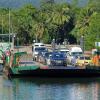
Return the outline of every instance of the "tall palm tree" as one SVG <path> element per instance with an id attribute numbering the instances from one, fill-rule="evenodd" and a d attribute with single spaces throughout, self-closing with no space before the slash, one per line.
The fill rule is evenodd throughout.
<path id="1" fill-rule="evenodd" d="M 90 7 L 93 5 L 89 6 L 85 7 L 87 8 L 81 8 L 80 12 L 77 16 L 76 26 L 75 26 L 78 31 L 78 33 L 77 33 L 79 37 L 83 35 L 88 34 L 88 29 L 90 24 L 91 18 L 94 12 L 95 12 L 93 8 L 94 7 Z"/>
<path id="2" fill-rule="evenodd" d="M 60 25 L 64 24 L 65 22 L 69 22 L 70 17 L 69 14 L 69 6 L 68 8 L 67 4 L 63 4 L 59 5 L 55 5 L 54 12 L 52 12 L 52 22 L 57 25 L 59 26 Z"/>
<path id="3" fill-rule="evenodd" d="M 56 5 L 55 4 L 54 12 L 52 12 L 52 17 L 51 15 L 52 21 L 52 23 L 57 26 L 56 35 L 56 39 L 60 36 L 58 35 L 59 33 L 60 28 L 61 30 L 61 25 L 62 27 L 63 25 L 62 30 L 64 30 L 64 26 L 65 22 L 66 24 L 69 23 L 70 17 L 69 10 L 70 12 L 70 10 L 67 4 L 63 4 L 59 5 L 60 4 Z M 64 31 L 63 32 L 62 36 L 63 34 L 64 36 Z"/>
<path id="4" fill-rule="evenodd" d="M 32 27 L 32 31 L 34 34 L 36 41 L 37 43 L 39 39 L 40 40 L 41 40 L 44 32 L 44 27 L 43 23 L 35 21 L 33 21 Z"/>

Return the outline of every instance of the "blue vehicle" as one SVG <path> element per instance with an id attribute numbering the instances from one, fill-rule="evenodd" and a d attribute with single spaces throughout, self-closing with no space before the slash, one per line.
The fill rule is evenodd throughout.
<path id="1" fill-rule="evenodd" d="M 66 55 L 64 53 L 58 52 L 53 52 L 51 58 L 50 56 L 50 61 L 52 66 L 57 66 L 55 65 L 60 66 L 58 65 L 63 66 L 67 66 L 67 64 Z"/>

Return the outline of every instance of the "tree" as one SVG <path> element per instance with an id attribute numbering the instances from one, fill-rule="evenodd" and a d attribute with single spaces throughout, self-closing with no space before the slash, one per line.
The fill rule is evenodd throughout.
<path id="1" fill-rule="evenodd" d="M 72 33 L 76 36 L 77 36 L 78 41 L 79 41 L 81 36 L 84 35 L 85 37 L 85 43 L 86 49 L 89 49 L 94 47 L 94 42 L 96 37 L 97 31 L 99 34 L 99 27 L 100 29 L 99 25 L 100 26 L 98 22 L 99 22 L 98 18 L 99 20 L 99 16 L 100 14 L 98 9 L 99 5 L 98 8 L 95 3 L 91 3 L 89 4 L 85 7 L 84 8 L 80 8 L 80 10 L 77 14 L 76 16 L 75 27 Z"/>
<path id="2" fill-rule="evenodd" d="M 39 22 L 32 22 L 34 23 L 32 27 L 32 31 L 34 31 L 34 35 L 36 40 L 36 42 L 41 40 L 44 32 L 44 27 L 43 23 Z"/>
<path id="3" fill-rule="evenodd" d="M 0 11 L 0 20 L 1 24 L 0 22 L 1 26 L 0 24 L 1 28 L 1 33 L 3 33 L 4 34 L 9 32 L 9 9 L 7 8 L 1 8 Z"/>
<path id="4" fill-rule="evenodd" d="M 89 49 L 95 48 L 95 42 L 100 42 L 100 13 L 95 12 L 95 14 L 94 12 L 91 18 L 90 27 L 89 25 L 88 35 L 86 37 L 86 41 L 85 39 L 86 43 L 87 44 L 85 44 L 88 50 Z"/>
<path id="5" fill-rule="evenodd" d="M 32 34 L 34 33 L 31 33 L 32 26 L 30 25 L 32 25 L 32 21 L 34 16 L 36 12 L 36 9 L 31 5 L 27 5 L 22 8 L 14 12 L 13 13 L 13 18 L 14 28 L 17 34 L 17 35 L 19 38 L 22 44 L 23 41 L 23 43 L 27 43 L 32 42 L 30 40 L 32 39 L 29 39 L 31 35 Z"/>

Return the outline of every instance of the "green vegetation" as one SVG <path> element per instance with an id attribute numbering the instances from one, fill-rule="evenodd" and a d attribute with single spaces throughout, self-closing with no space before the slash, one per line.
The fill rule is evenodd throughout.
<path id="1" fill-rule="evenodd" d="M 77 6 L 77 0 L 72 0 L 75 1 L 71 4 L 68 4 L 64 3 L 58 4 L 51 0 L 53 2 L 42 2 L 40 8 L 37 8 L 30 4 L 24 6 L 24 7 L 16 9 L 10 9 L 10 30 L 9 27 L 9 9 L 7 8 L 0 8 L 0 33 L 9 33 L 9 29 L 13 34 L 17 33 L 15 38 L 16 42 L 16 44 L 18 40 L 21 45 L 25 44 L 29 44 L 32 43 L 33 39 L 40 40 L 41 40 L 46 43 L 51 43 L 51 41 L 54 37 L 55 38 L 57 43 L 61 43 L 65 40 L 63 39 L 67 39 L 70 44 L 75 44 L 80 42 L 80 37 L 83 36 L 84 36 L 85 45 L 85 49 L 90 49 L 95 47 L 95 41 L 100 41 L 100 5 L 99 0 L 96 0 L 94 3 L 94 0 L 90 0 L 90 2 L 86 5 L 83 7 L 81 7 Z"/>

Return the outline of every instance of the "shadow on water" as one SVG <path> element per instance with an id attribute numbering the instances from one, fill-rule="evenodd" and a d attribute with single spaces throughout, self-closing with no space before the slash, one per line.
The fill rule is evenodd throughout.
<path id="1" fill-rule="evenodd" d="M 28 83 L 41 84 L 60 84 L 58 85 L 63 84 L 72 84 L 77 83 L 86 84 L 93 83 L 97 82 L 100 83 L 100 78 L 38 78 L 40 77 L 36 78 L 37 77 L 33 78 L 27 77 L 29 78 L 18 78 L 16 79 L 20 82 L 24 83 Z M 11 81 L 17 80 L 15 79 L 17 78 L 12 78 L 14 79 L 11 79 Z"/>

